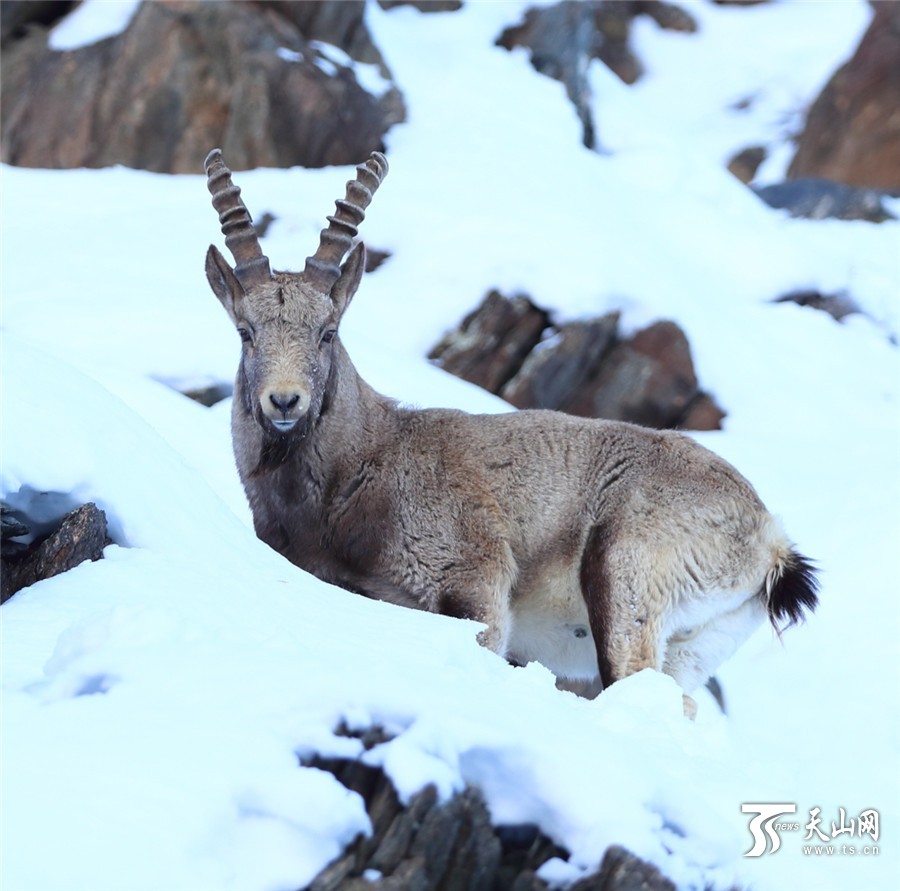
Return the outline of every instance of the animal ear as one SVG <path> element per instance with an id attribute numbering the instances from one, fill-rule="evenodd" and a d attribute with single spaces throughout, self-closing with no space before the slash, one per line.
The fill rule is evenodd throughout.
<path id="1" fill-rule="evenodd" d="M 358 242 L 342 265 L 340 275 L 331 290 L 331 297 L 339 314 L 343 314 L 354 295 L 360 283 L 365 268 L 366 252 L 363 242 Z"/>
<path id="2" fill-rule="evenodd" d="M 230 266 L 216 247 L 211 245 L 207 253 L 205 267 L 207 279 L 212 289 L 228 313 L 233 322 L 237 323 L 237 307 L 244 294 L 243 289 Z"/>

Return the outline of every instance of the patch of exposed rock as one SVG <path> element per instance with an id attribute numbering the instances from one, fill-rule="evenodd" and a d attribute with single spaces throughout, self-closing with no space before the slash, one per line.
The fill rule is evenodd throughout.
<path id="1" fill-rule="evenodd" d="M 142 3 L 124 33 L 73 50 L 56 52 L 48 46 L 48 29 L 39 22 L 11 29 L 2 54 L 2 160 L 13 165 L 50 168 L 99 167 L 117 164 L 167 173 L 197 173 L 210 146 L 221 146 L 233 169 L 350 164 L 382 147 L 383 134 L 406 115 L 402 99 L 365 27 L 362 2 L 333 3 L 309 2 L 206 3 L 199 0 L 162 0 Z"/>
<path id="2" fill-rule="evenodd" d="M 591 107 L 591 94 L 587 73 L 590 60 L 599 59 L 628 84 L 634 83 L 642 74 L 643 67 L 631 48 L 629 41 L 632 20 L 637 16 L 645 15 L 653 19 L 661 28 L 683 31 L 695 31 L 698 25 L 690 14 L 675 4 L 653 0 L 563 0 L 555 5 L 532 7 L 526 11 L 523 21 L 504 30 L 496 40 L 496 44 L 510 50 L 521 45 L 529 50 L 532 66 L 539 72 L 562 82 L 582 124 L 582 143 L 589 148 L 597 148 L 598 142 Z"/>
<path id="3" fill-rule="evenodd" d="M 853 56 L 837 70 L 809 110 L 804 130 L 788 172 L 790 178 L 816 177 L 859 186 L 900 192 L 900 49 L 900 3 L 892 2 L 873 2 L 873 18 Z"/>
<path id="4" fill-rule="evenodd" d="M 20 590 L 37 582 L 60 574 L 88 560 L 95 561 L 101 559 L 103 548 L 110 543 L 107 530 L 107 521 L 104 512 L 93 503 L 87 503 L 68 513 L 48 534 L 32 537 L 33 529 L 28 518 L 4 505 L 0 506 L 0 555 L 3 564 L 0 576 L 0 602 L 4 602 Z"/>
<path id="5" fill-rule="evenodd" d="M 761 187 L 752 187 L 754 192 L 772 208 L 787 210 L 791 216 L 812 219 L 862 220 L 872 222 L 883 222 L 896 217 L 884 207 L 885 193 L 881 190 L 814 178 L 801 178 Z"/>
<path id="6" fill-rule="evenodd" d="M 673 321 L 659 321 L 626 338 L 620 333 L 618 313 L 610 313 L 595 319 L 555 324 L 548 313 L 523 296 L 507 298 L 492 290 L 483 302 L 433 348 L 428 357 L 441 367 L 500 396 L 519 408 L 555 409 L 582 416 L 628 421 L 652 427 L 702 430 L 719 429 L 725 414 L 700 387 L 685 334 Z"/>
<path id="7" fill-rule="evenodd" d="M 373 828 L 370 837 L 360 836 L 308 886 L 309 891 L 545 891 L 549 886 L 536 874 L 541 865 L 553 858 L 567 860 L 570 854 L 531 824 L 493 827 L 481 791 L 471 786 L 442 803 L 433 786 L 427 786 L 403 806 L 390 780 L 381 769 L 356 760 L 314 757 L 303 764 L 331 772 L 344 786 L 362 797 Z M 618 846 L 609 847 L 597 872 L 572 884 L 569 891 L 675 891 L 675 886 L 653 866 Z M 387 739 L 376 727 L 361 736 L 367 749 Z"/>

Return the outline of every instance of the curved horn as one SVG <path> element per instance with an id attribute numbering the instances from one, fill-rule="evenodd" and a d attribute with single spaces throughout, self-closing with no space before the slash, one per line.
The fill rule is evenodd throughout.
<path id="1" fill-rule="evenodd" d="M 389 169 L 387 158 L 376 150 L 365 163 L 358 166 L 356 178 L 347 183 L 346 198 L 336 200 L 336 214 L 327 217 L 330 225 L 321 232 L 319 245 L 314 255 L 307 258 L 304 273 L 308 279 L 329 292 L 340 275 L 340 263 L 357 233 L 357 228 L 365 216 L 365 211 Z"/>
<path id="2" fill-rule="evenodd" d="M 207 175 L 207 184 L 212 197 L 212 203 L 218 214 L 226 245 L 234 257 L 236 264 L 234 272 L 245 291 L 253 286 L 270 280 L 272 276 L 269 261 L 260 248 L 257 232 L 253 226 L 252 219 L 240 196 L 240 188 L 233 184 L 230 170 L 225 166 L 220 149 L 216 148 L 209 153 L 204 164 Z"/>

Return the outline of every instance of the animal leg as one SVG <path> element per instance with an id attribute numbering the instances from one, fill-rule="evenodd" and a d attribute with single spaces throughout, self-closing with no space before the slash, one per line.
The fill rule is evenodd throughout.
<path id="1" fill-rule="evenodd" d="M 491 563 L 473 576 L 472 568 L 444 579 L 438 602 L 438 612 L 459 618 L 465 618 L 484 623 L 487 627 L 478 634 L 478 643 L 503 657 L 507 654 L 511 623 L 510 598 L 515 578 L 515 565 L 510 553 L 507 559 L 499 559 Z"/>
<path id="2" fill-rule="evenodd" d="M 641 550 L 615 540 L 604 526 L 596 526 L 588 537 L 581 564 L 581 586 L 596 647 L 600 677 L 604 688 L 619 680 L 646 668 L 662 671 L 663 619 L 666 594 L 649 576 L 648 567 L 640 562 Z M 690 703 L 685 701 L 685 713 L 690 716 Z"/>
<path id="3" fill-rule="evenodd" d="M 742 643 L 765 621 L 766 609 L 763 600 L 754 594 L 735 609 L 715 617 L 699 627 L 678 632 L 669 637 L 665 651 L 663 671 L 673 677 L 687 694 L 705 683 L 722 662 L 731 656 Z"/>
<path id="4" fill-rule="evenodd" d="M 645 668 L 662 669 L 660 611 L 657 602 L 661 596 L 652 590 L 634 557 L 636 551 L 618 543 L 604 525 L 595 526 L 588 538 L 582 559 L 580 581 L 597 652 L 600 676 L 604 687 Z"/>

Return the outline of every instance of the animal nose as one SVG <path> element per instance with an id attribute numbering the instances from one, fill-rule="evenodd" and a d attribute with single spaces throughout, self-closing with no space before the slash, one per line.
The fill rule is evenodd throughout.
<path id="1" fill-rule="evenodd" d="M 270 393 L 268 398 L 274 407 L 286 416 L 290 411 L 296 407 L 300 400 L 300 396 L 296 394 Z"/>

